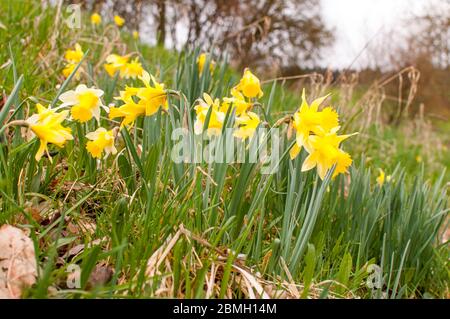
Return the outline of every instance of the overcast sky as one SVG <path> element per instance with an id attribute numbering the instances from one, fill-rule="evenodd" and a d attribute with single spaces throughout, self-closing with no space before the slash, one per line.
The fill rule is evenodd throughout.
<path id="1" fill-rule="evenodd" d="M 323 67 L 344 68 L 348 67 L 370 39 L 373 39 L 372 43 L 376 43 L 377 35 L 380 36 L 383 31 L 387 31 L 396 27 L 401 31 L 405 31 L 402 19 L 407 16 L 420 13 L 426 5 L 442 3 L 440 0 L 321 0 L 324 19 L 328 25 L 335 28 L 336 42 L 333 48 L 324 55 Z M 362 67 L 367 66 L 369 62 L 367 57 L 363 53 L 354 64 L 353 67 Z"/>

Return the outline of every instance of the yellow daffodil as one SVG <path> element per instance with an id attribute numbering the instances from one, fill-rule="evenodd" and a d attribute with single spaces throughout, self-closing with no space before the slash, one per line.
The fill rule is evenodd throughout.
<path id="1" fill-rule="evenodd" d="M 130 62 L 125 64 L 121 71 L 121 77 L 123 77 L 127 79 L 130 78 L 134 78 L 142 76 L 144 70 L 141 63 L 140 63 L 138 57 Z"/>
<path id="2" fill-rule="evenodd" d="M 336 135 L 338 128 L 333 128 L 331 132 L 323 135 L 310 135 L 307 142 L 304 146 L 309 154 L 303 163 L 302 170 L 304 172 L 316 167 L 320 178 L 323 179 L 328 171 L 335 163 L 338 170 L 338 173 L 347 171 L 347 167 L 351 164 L 351 159 L 349 155 L 341 150 L 339 148 L 340 143 L 354 134 L 342 135 Z"/>
<path id="3" fill-rule="evenodd" d="M 236 118 L 236 124 L 238 125 L 238 129 L 234 132 L 234 136 L 245 140 L 247 138 L 251 138 L 254 134 L 260 122 L 260 119 L 256 113 L 252 112 L 247 112 L 241 116 Z"/>
<path id="4" fill-rule="evenodd" d="M 309 106 L 306 100 L 305 90 L 303 90 L 302 97 L 302 103 L 298 111 L 294 114 L 294 118 L 292 124 L 296 134 L 296 142 L 290 151 L 290 155 L 291 159 L 295 158 L 308 140 L 311 133 L 316 134 L 323 134 L 328 132 L 339 125 L 338 114 L 330 107 L 326 107 L 321 111 L 317 110 L 320 105 L 327 97 L 327 96 L 316 99 Z"/>
<path id="5" fill-rule="evenodd" d="M 164 89 L 164 83 L 158 83 L 153 76 L 152 76 L 147 72 L 143 70 L 142 76 L 139 77 L 146 87 L 137 89 L 136 95 L 139 99 L 139 104 L 145 107 L 145 115 L 148 116 L 152 115 L 158 111 L 161 106 L 164 110 L 168 110 L 167 94 Z"/>
<path id="6" fill-rule="evenodd" d="M 106 63 L 108 64 L 104 64 L 104 68 L 106 72 L 107 72 L 110 77 L 114 77 L 115 74 L 117 70 L 117 68 L 115 68 L 112 64 Z"/>
<path id="7" fill-rule="evenodd" d="M 125 19 L 119 16 L 120 15 L 115 15 L 114 18 L 114 22 L 118 27 L 122 27 L 125 23 Z"/>
<path id="8" fill-rule="evenodd" d="M 207 133 L 209 135 L 218 135 L 221 133 L 225 116 L 225 114 L 219 110 L 220 106 L 220 101 L 217 99 L 213 100 L 208 94 L 204 93 L 203 95 L 203 99 L 204 100 L 200 99 L 196 102 L 198 103 L 194 108 L 196 112 L 196 119 L 194 123 L 194 133 L 198 135 L 202 133 L 209 110 L 211 109 L 211 112 L 208 124 Z"/>
<path id="9" fill-rule="evenodd" d="M 121 127 L 132 124 L 138 116 L 145 115 L 145 106 L 137 103 L 133 100 L 133 96 L 137 95 L 138 88 L 134 88 L 126 87 L 125 91 L 120 91 L 120 97 L 115 97 L 115 99 L 123 102 L 124 104 L 119 107 L 111 107 L 109 111 L 109 119 L 118 118 L 123 118 L 121 125 Z"/>
<path id="10" fill-rule="evenodd" d="M 64 111 L 57 113 L 54 109 L 46 108 L 38 103 L 37 108 L 38 113 L 31 116 L 26 121 L 32 132 L 40 139 L 40 146 L 35 156 L 36 161 L 39 161 L 45 152 L 52 161 L 48 151 L 48 142 L 62 148 L 67 140 L 73 140 L 70 128 L 63 127 L 61 124 L 66 118 L 68 114 L 68 111 Z"/>
<path id="11" fill-rule="evenodd" d="M 95 158 L 100 158 L 103 152 L 105 152 L 105 158 L 111 154 L 113 155 L 117 153 L 117 150 L 114 145 L 115 134 L 114 130 L 109 130 L 109 131 L 102 127 L 100 127 L 94 132 L 89 132 L 86 136 L 89 140 L 86 145 L 86 148 L 91 155 Z"/>
<path id="12" fill-rule="evenodd" d="M 235 107 L 236 111 L 236 115 L 239 116 L 244 113 L 251 108 L 252 104 L 246 101 L 244 95 L 240 92 L 234 88 L 232 90 L 231 88 L 231 93 L 232 97 L 227 97 L 223 98 L 223 102 L 221 106 L 221 110 L 225 113 L 227 113 L 228 109 L 230 106 Z"/>
<path id="13" fill-rule="evenodd" d="M 202 74 L 204 69 L 204 65 L 205 65 L 207 58 L 207 54 L 205 53 L 203 53 L 198 56 L 197 62 L 199 74 Z M 209 68 L 210 73 L 212 73 L 214 69 L 215 65 L 215 61 L 211 59 L 210 61 Z"/>
<path id="14" fill-rule="evenodd" d="M 82 60 L 84 53 L 82 50 L 81 46 L 77 43 L 75 44 L 75 48 L 74 50 L 70 49 L 65 52 L 65 58 L 68 62 L 73 63 L 78 63 Z"/>
<path id="15" fill-rule="evenodd" d="M 415 157 L 417 163 L 421 163 L 422 161 L 422 157 L 419 155 L 417 155 L 416 158 Z"/>
<path id="16" fill-rule="evenodd" d="M 98 121 L 100 117 L 100 106 L 104 107 L 101 100 L 101 96 L 105 93 L 99 89 L 95 89 L 94 87 L 90 88 L 83 84 L 80 85 L 78 85 L 76 89 L 68 91 L 62 94 L 59 98 L 63 103 L 60 107 L 72 106 L 71 111 L 72 118 L 82 123 L 88 121 L 93 117 Z"/>
<path id="17" fill-rule="evenodd" d="M 117 108 L 113 106 L 110 110 L 109 118 L 115 118 L 119 117 L 124 118 L 122 122 L 121 126 L 133 123 L 138 116 L 143 115 L 150 116 L 157 112 L 161 108 L 168 110 L 167 94 L 164 88 L 164 84 L 157 82 L 154 77 L 144 70 L 139 78 L 144 84 L 145 87 L 128 87 L 123 91 L 120 92 L 120 97 L 114 98 L 125 103 Z M 135 99 L 138 100 L 136 103 Z"/>
<path id="18" fill-rule="evenodd" d="M 129 63 L 129 56 L 122 56 L 115 54 L 110 54 L 106 59 L 106 63 L 104 67 L 110 77 L 114 77 L 115 73 L 119 71 L 120 78 L 135 78 L 143 75 L 143 69 L 142 65 L 139 61 L 139 58 L 136 58 Z"/>
<path id="19" fill-rule="evenodd" d="M 107 62 L 104 66 L 105 69 L 110 77 L 114 77 L 115 73 L 120 70 L 122 77 L 124 73 L 126 65 L 129 61 L 129 57 L 127 56 L 121 56 L 116 54 L 112 54 L 108 56 L 107 55 L 106 62 Z"/>
<path id="20" fill-rule="evenodd" d="M 380 187 L 384 185 L 385 181 L 388 182 L 391 180 L 391 176 L 390 175 L 386 176 L 384 171 L 380 168 L 379 169 L 379 175 L 376 180 L 378 185 L 380 186 Z"/>
<path id="21" fill-rule="evenodd" d="M 62 72 L 64 77 L 67 78 L 73 71 L 78 63 L 82 60 L 84 53 L 82 50 L 81 46 L 77 43 L 74 50 L 70 49 L 65 52 L 65 56 L 64 57 L 67 62 L 67 63 Z M 79 68 L 76 73 L 74 78 L 79 79 L 80 77 L 80 72 L 83 68 Z"/>
<path id="22" fill-rule="evenodd" d="M 132 33 L 132 36 L 134 40 L 138 40 L 139 38 L 139 32 L 136 30 L 135 29 Z"/>
<path id="23" fill-rule="evenodd" d="M 70 63 L 68 63 L 64 68 L 62 72 L 64 77 L 67 78 L 74 70 L 76 66 L 76 64 Z M 75 75 L 75 77 L 78 81 L 80 77 L 80 69 L 78 69 Z"/>
<path id="24" fill-rule="evenodd" d="M 338 154 L 337 152 L 336 166 L 332 177 L 334 178 L 341 173 L 344 174 L 348 173 L 348 169 L 352 163 L 352 161 L 351 157 L 348 153 L 343 151 L 339 149 Z"/>
<path id="25" fill-rule="evenodd" d="M 244 71 L 243 77 L 241 79 L 239 83 L 236 87 L 236 89 L 242 92 L 245 97 L 250 98 L 254 98 L 256 97 L 261 98 L 263 95 L 260 84 L 260 81 L 247 67 Z"/>
<path id="26" fill-rule="evenodd" d="M 92 14 L 90 18 L 93 25 L 97 25 L 101 24 L 102 20 L 101 16 L 97 13 L 93 13 L 95 14 Z"/>

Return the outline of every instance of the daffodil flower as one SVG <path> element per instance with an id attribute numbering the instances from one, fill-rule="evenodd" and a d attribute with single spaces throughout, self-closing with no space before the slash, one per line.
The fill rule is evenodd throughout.
<path id="1" fill-rule="evenodd" d="M 223 102 L 221 106 L 222 111 L 227 114 L 228 108 L 232 105 L 236 110 L 236 115 L 239 116 L 244 113 L 251 108 L 252 104 L 246 101 L 244 95 L 240 92 L 234 88 L 232 90 L 231 88 L 231 93 L 232 97 L 227 97 L 223 98 Z"/>
<path id="2" fill-rule="evenodd" d="M 340 149 L 339 150 L 337 154 L 336 163 L 332 178 L 334 178 L 338 175 L 340 174 L 344 174 L 348 173 L 348 169 L 352 163 L 353 162 L 350 155 L 346 152 Z"/>
<path id="3" fill-rule="evenodd" d="M 202 74 L 204 69 L 204 65 L 205 65 L 207 58 L 207 54 L 205 53 L 203 53 L 198 56 L 197 61 L 198 68 L 199 74 Z M 214 69 L 215 65 L 215 61 L 214 60 L 210 60 L 209 69 L 210 73 L 212 73 Z"/>
<path id="4" fill-rule="evenodd" d="M 207 132 L 208 135 L 218 135 L 221 133 L 225 117 L 225 113 L 220 111 L 220 103 L 219 99 L 213 100 L 208 94 L 204 93 L 203 95 L 203 99 L 204 100 L 200 99 L 196 102 L 198 103 L 194 108 L 196 112 L 196 119 L 194 123 L 194 133 L 198 135 L 203 132 L 203 128 L 205 124 L 206 118 L 211 107 L 211 112 L 208 125 Z"/>
<path id="5" fill-rule="evenodd" d="M 261 89 L 260 81 L 247 67 L 244 71 L 243 77 L 241 79 L 239 83 L 236 87 L 236 89 L 242 92 L 245 97 L 249 98 L 253 98 L 257 97 L 260 98 L 263 96 L 263 92 Z"/>
<path id="6" fill-rule="evenodd" d="M 302 97 L 302 103 L 298 111 L 294 114 L 293 127 L 296 132 L 296 142 L 290 151 L 290 156 L 292 160 L 298 155 L 302 147 L 306 144 L 311 133 L 316 134 L 323 134 L 338 126 L 339 124 L 338 113 L 330 107 L 326 107 L 321 111 L 317 110 L 320 105 L 328 96 L 321 97 L 315 100 L 309 106 L 306 100 L 305 90 L 303 90 Z"/>
<path id="7" fill-rule="evenodd" d="M 93 13 L 95 14 L 92 14 L 90 18 L 91 22 L 93 25 L 97 25 L 101 24 L 102 20 L 101 16 L 97 13 Z"/>
<path id="8" fill-rule="evenodd" d="M 158 111 L 161 106 L 164 110 L 168 110 L 167 94 L 164 89 L 164 83 L 158 83 L 152 75 L 145 71 L 143 71 L 142 76 L 139 77 L 146 87 L 137 89 L 136 95 L 139 99 L 139 104 L 145 107 L 145 115 L 148 116 L 152 115 Z"/>
<path id="9" fill-rule="evenodd" d="M 90 141 L 87 141 L 86 148 L 91 155 L 95 158 L 100 158 L 103 152 L 105 152 L 105 159 L 111 154 L 113 155 L 117 153 L 117 150 L 114 145 L 115 135 L 115 130 L 109 130 L 109 131 L 102 127 L 99 127 L 96 131 L 88 133 L 86 136 Z"/>
<path id="10" fill-rule="evenodd" d="M 113 78 L 116 72 L 120 72 L 119 74 L 120 78 L 136 78 L 142 76 L 144 70 L 141 63 L 139 62 L 139 58 L 136 58 L 129 63 L 129 56 L 122 56 L 115 54 L 110 54 L 106 59 L 107 64 L 104 64 L 104 67 L 109 76 Z"/>
<path id="11" fill-rule="evenodd" d="M 107 63 L 103 65 L 106 71 L 110 77 L 114 77 L 115 73 L 119 71 L 123 74 L 124 70 L 125 72 L 125 67 L 128 62 L 129 58 L 128 56 L 121 56 L 116 54 L 112 54 L 108 56 L 107 55 L 106 61 Z"/>
<path id="12" fill-rule="evenodd" d="M 348 167 L 351 163 L 351 159 L 350 156 L 339 148 L 340 143 L 354 134 L 338 135 L 336 133 L 339 128 L 338 126 L 325 135 L 310 135 L 308 141 L 304 146 L 309 154 L 302 164 L 302 172 L 307 171 L 317 166 L 318 175 L 322 180 L 335 163 L 338 172 L 346 172 Z"/>
<path id="13" fill-rule="evenodd" d="M 391 176 L 390 175 L 386 176 L 384 171 L 380 168 L 379 169 L 379 175 L 376 180 L 378 185 L 380 186 L 380 187 L 384 185 L 385 181 L 388 182 L 391 180 Z"/>
<path id="14" fill-rule="evenodd" d="M 82 50 L 81 46 L 77 43 L 75 45 L 75 50 L 69 49 L 65 52 L 65 59 L 69 62 L 74 63 L 78 63 L 82 60 L 84 53 Z"/>
<path id="15" fill-rule="evenodd" d="M 64 57 L 67 62 L 62 72 L 64 77 L 66 78 L 72 73 L 76 66 L 82 59 L 84 55 L 84 53 L 82 50 L 81 46 L 77 43 L 75 44 L 75 48 L 74 50 L 70 49 L 65 52 L 65 57 Z M 80 67 L 75 75 L 75 78 L 78 79 L 80 78 L 80 73 L 81 69 Z"/>
<path id="16" fill-rule="evenodd" d="M 234 132 L 234 136 L 235 136 L 244 140 L 253 136 L 260 122 L 260 118 L 259 117 L 256 113 L 252 112 L 248 112 L 242 115 L 243 116 L 236 117 L 236 123 L 238 126 L 237 130 Z"/>
<path id="17" fill-rule="evenodd" d="M 134 78 L 132 79 L 139 77 L 143 75 L 144 70 L 141 63 L 140 63 L 138 57 L 130 62 L 125 64 L 123 68 L 122 66 L 121 73 L 121 77 L 123 77 L 127 79 L 130 78 Z"/>
<path id="18" fill-rule="evenodd" d="M 133 96 L 137 95 L 138 88 L 134 88 L 126 87 L 125 90 L 120 92 L 120 97 L 115 97 L 115 99 L 123 102 L 124 104 L 119 107 L 111 107 L 109 111 L 109 119 L 118 118 L 123 118 L 121 125 L 121 127 L 132 124 L 138 116 L 145 115 L 145 106 L 137 103 L 133 100 Z"/>
<path id="19" fill-rule="evenodd" d="M 64 68 L 62 72 L 64 77 L 67 78 L 72 73 L 76 66 L 76 64 L 70 63 L 68 63 Z M 80 74 L 79 69 L 75 75 L 75 77 L 78 81 L 80 77 L 79 74 L 79 72 Z"/>
<path id="20" fill-rule="evenodd" d="M 139 38 L 139 32 L 136 30 L 135 29 L 132 33 L 132 36 L 134 40 L 138 40 Z"/>
<path id="21" fill-rule="evenodd" d="M 125 19 L 118 15 L 115 15 L 114 18 L 114 22 L 118 27 L 122 27 L 125 23 Z"/>
<path id="22" fill-rule="evenodd" d="M 40 140 L 40 146 L 35 156 L 36 161 L 39 161 L 45 152 L 51 161 L 52 159 L 48 151 L 48 142 L 62 148 L 67 140 L 73 140 L 70 128 L 63 127 L 61 123 L 65 120 L 68 115 L 68 111 L 63 111 L 58 113 L 54 110 L 50 108 L 46 108 L 39 103 L 36 105 L 38 113 L 33 115 L 26 120 L 26 122 L 29 126 L 31 130 Z"/>
<path id="23" fill-rule="evenodd" d="M 72 106 L 71 111 L 72 118 L 82 123 L 88 121 L 94 117 L 98 122 L 100 117 L 100 107 L 107 109 L 102 103 L 101 96 L 105 93 L 99 89 L 95 89 L 94 87 L 90 88 L 83 84 L 80 85 L 78 85 L 76 89 L 68 91 L 62 94 L 59 98 L 63 103 L 60 107 Z"/>

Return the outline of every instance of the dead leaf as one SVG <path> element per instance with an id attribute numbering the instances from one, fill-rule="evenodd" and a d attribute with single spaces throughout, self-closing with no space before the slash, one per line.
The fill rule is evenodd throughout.
<path id="1" fill-rule="evenodd" d="M 81 253 L 86 247 L 84 244 L 80 244 L 73 247 L 69 250 L 68 250 L 64 256 L 64 258 L 67 258 L 74 257 Z M 87 248 L 90 248 L 94 246 L 99 245 L 107 240 L 107 237 L 102 237 L 104 238 L 97 239 L 93 241 L 87 245 Z"/>
<path id="2" fill-rule="evenodd" d="M 20 229 L 9 225 L 3 225 L 0 229 L 0 298 L 20 298 L 24 289 L 31 286 L 36 282 L 37 272 L 37 268 L 33 243 L 29 237 Z"/>

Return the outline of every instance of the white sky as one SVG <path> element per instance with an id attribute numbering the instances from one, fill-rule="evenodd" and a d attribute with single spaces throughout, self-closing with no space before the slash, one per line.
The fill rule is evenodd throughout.
<path id="1" fill-rule="evenodd" d="M 335 28 L 336 43 L 333 48 L 324 54 L 323 67 L 344 68 L 348 67 L 370 39 L 374 40 L 370 43 L 376 43 L 377 36 L 394 28 L 398 28 L 398 31 L 405 31 L 404 18 L 411 15 L 420 13 L 426 5 L 441 3 L 438 0 L 321 0 L 324 20 L 330 26 Z M 352 66 L 357 68 L 370 65 L 369 57 L 362 54 Z"/>

